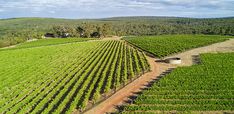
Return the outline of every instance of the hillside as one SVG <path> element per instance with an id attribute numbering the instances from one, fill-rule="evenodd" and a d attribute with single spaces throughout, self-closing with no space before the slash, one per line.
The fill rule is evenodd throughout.
<path id="1" fill-rule="evenodd" d="M 106 35 L 103 36 L 110 35 L 124 36 L 129 35 L 139 36 L 146 35 L 152 35 L 175 34 L 198 34 L 221 35 L 234 35 L 234 17 L 224 18 L 205 18 L 201 19 L 197 18 L 190 18 L 168 17 L 157 17 L 147 16 L 143 17 L 139 16 L 140 17 L 118 17 L 98 19 L 67 19 L 45 18 L 23 18 L 1 19 L 0 22 L 0 47 L 3 47 L 20 43 L 33 38 L 41 38 L 45 33 L 50 32 L 55 32 L 51 30 L 54 26 L 66 27 L 70 30 L 77 31 L 78 26 L 79 27 L 86 31 L 88 36 L 94 32 L 99 32 L 100 35 L 105 33 L 98 31 L 104 30 Z M 77 33 L 73 35 L 74 31 L 69 33 L 72 34 L 72 37 L 81 37 Z"/>
<path id="2" fill-rule="evenodd" d="M 220 18 L 193 18 L 173 17 L 167 17 L 147 16 L 139 16 L 133 17 L 135 16 L 131 17 L 116 17 L 97 19 L 69 19 L 49 18 L 16 18 L 4 19 L 0 19 L 0 27 L 1 25 L 0 32 L 2 33 L 6 30 L 13 30 L 25 28 L 26 29 L 35 28 L 39 30 L 47 30 L 52 26 L 58 24 L 63 24 L 70 25 L 79 24 L 83 22 L 100 23 L 104 23 L 109 22 L 115 24 L 117 24 L 116 21 L 121 21 L 121 23 L 118 22 L 118 24 L 124 24 L 122 23 L 127 22 L 138 21 L 148 23 L 176 23 L 183 22 L 198 23 L 203 21 L 206 22 L 211 22 L 209 23 L 214 24 L 216 23 L 221 24 L 221 22 L 226 22 L 222 24 L 228 24 L 226 23 L 233 24 L 234 20 L 234 17 Z"/>
<path id="3" fill-rule="evenodd" d="M 99 101 L 104 95 L 119 88 L 127 83 L 134 78 L 139 76 L 144 72 L 148 72 L 149 66 L 144 53 L 133 48 L 120 41 L 94 41 L 92 42 L 85 42 L 69 44 L 48 46 L 44 46 L 36 48 L 23 48 L 15 50 L 2 51 L 0 54 L 1 63 L 0 74 L 1 74 L 0 81 L 1 82 L 0 87 L 1 92 L 0 103 L 0 112 L 5 113 L 42 113 L 49 114 L 47 113 L 63 114 L 65 113 L 70 114 L 75 109 L 85 109 L 90 102 L 95 103 Z"/>
<path id="4" fill-rule="evenodd" d="M 167 75 L 158 81 L 153 83 L 151 87 L 146 89 L 135 99 L 133 103 L 125 106 L 122 114 L 137 114 L 143 113 L 147 114 L 160 113 L 186 113 L 199 114 L 203 113 L 207 114 L 212 113 L 233 113 L 234 108 L 233 107 L 234 100 L 233 99 L 233 89 L 234 85 L 232 84 L 233 78 L 233 69 L 234 53 L 220 53 L 218 54 L 202 54 L 201 59 L 202 63 L 199 65 L 194 65 L 190 67 L 181 67 L 176 69 L 171 73 Z"/>
<path id="5" fill-rule="evenodd" d="M 67 38 L 61 39 L 52 38 L 54 39 L 44 39 L 26 43 L 16 46 L 16 49 L 1 51 L 0 74 L 1 74 L 0 81 L 1 82 L 0 87 L 1 92 L 0 103 L 0 112 L 5 113 L 65 113 L 70 114 L 73 112 L 82 113 L 89 109 L 92 111 L 95 106 L 102 107 L 100 104 L 103 100 L 110 99 L 110 102 L 106 103 L 102 110 L 98 109 L 95 113 L 104 112 L 122 102 L 134 92 L 138 91 L 145 85 L 152 81 L 167 69 L 172 66 L 171 64 L 155 62 L 156 59 L 145 55 L 143 51 L 139 50 L 123 40 L 118 41 L 112 39 L 106 40 L 82 41 L 87 39 L 77 38 L 71 39 Z M 186 35 L 166 35 L 164 36 L 150 36 L 154 38 L 141 38 L 140 40 L 151 41 L 152 43 L 159 44 L 168 43 L 162 38 L 158 38 L 156 37 L 172 38 L 181 39 L 172 45 L 168 45 L 165 47 L 171 47 L 169 54 L 181 48 L 185 50 L 217 42 L 223 41 L 223 36 L 203 35 L 196 35 L 192 36 Z M 209 106 L 219 102 L 215 107 L 209 107 L 210 111 L 229 111 L 229 106 L 233 101 L 220 102 L 216 101 L 204 106 Z M 212 72 L 213 66 L 219 65 L 223 66 L 225 74 L 233 73 L 230 71 L 233 65 L 226 64 L 227 66 L 221 65 L 221 61 L 216 64 L 214 64 L 209 67 L 207 72 Z M 137 105 L 132 106 L 130 105 L 124 108 L 126 113 L 133 111 Z M 176 81 L 186 78 L 186 72 L 184 75 L 174 76 L 179 77 Z M 232 47 L 225 47 L 227 43 L 223 43 L 222 47 L 232 50 Z M 228 107 L 226 108 L 220 105 L 219 104 L 221 103 L 226 103 Z M 157 51 L 157 53 L 165 53 L 166 49 Z M 191 105 L 189 109 L 197 109 L 197 106 Z M 156 45 L 152 48 L 160 48 L 160 45 Z M 226 63 L 232 63 L 228 57 Z M 233 97 L 232 93 L 227 97 L 232 99 Z M 217 83 L 224 87 L 227 84 Z M 173 110 L 181 111 L 181 107 Z M 142 109 L 143 110 L 147 110 L 148 105 Z M 192 40 L 193 43 L 189 43 L 188 40 Z M 110 107 L 110 103 L 116 104 Z M 185 83 L 190 83 L 188 79 Z M 205 103 L 203 101 L 195 103 Z M 152 100 L 153 103 L 158 101 Z M 218 60 L 222 60 L 218 58 L 214 57 Z M 206 63 L 210 61 L 202 61 Z M 194 75 L 192 71 L 190 75 Z M 194 87 L 196 87 L 196 83 L 194 83 Z M 230 89 L 225 90 L 230 92 Z M 138 40 L 140 37 L 134 39 Z M 186 43 L 188 45 L 181 45 Z M 207 77 L 207 84 L 209 80 Z M 191 97 L 196 98 L 196 96 L 192 96 Z M 170 106 L 168 106 L 169 110 L 170 111 Z M 176 108 L 180 105 L 176 105 Z M 220 47 L 219 49 L 223 51 Z"/>
<path id="6" fill-rule="evenodd" d="M 136 24 L 137 22 L 141 22 L 145 24 L 150 24 L 152 23 L 157 24 L 161 23 L 162 24 L 167 24 L 169 25 L 173 23 L 184 24 L 188 24 L 209 23 L 209 25 L 214 25 L 219 24 L 223 25 L 228 24 L 230 27 L 230 24 L 233 25 L 234 19 L 234 17 L 224 18 L 209 18 L 205 19 L 193 18 L 171 17 L 162 17 L 144 16 L 140 16 L 136 17 L 115 17 L 111 18 L 95 19 L 68 19 L 48 18 L 18 18 L 4 19 L 0 19 L 0 26 L 1 26 L 0 30 L 0 34 L 3 35 L 9 31 L 17 31 L 20 29 L 32 29 L 32 28 L 36 30 L 43 31 L 41 32 L 47 31 L 54 25 L 60 24 L 61 25 L 68 25 L 73 26 L 77 24 L 81 24 L 83 22 L 97 23 L 107 23 L 107 22 L 111 23 L 115 26 L 127 23 L 132 23 Z"/>

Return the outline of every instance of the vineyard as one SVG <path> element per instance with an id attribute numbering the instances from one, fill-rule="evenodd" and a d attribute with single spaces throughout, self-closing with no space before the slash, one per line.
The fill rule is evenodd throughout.
<path id="1" fill-rule="evenodd" d="M 44 46 L 48 46 L 62 44 L 73 43 L 77 42 L 81 42 L 90 40 L 94 40 L 91 38 L 63 38 L 65 39 L 59 38 L 51 38 L 49 39 L 40 39 L 35 41 L 27 42 L 14 46 L 16 47 L 7 48 L 3 49 L 5 48 L 0 48 L 0 51 L 5 50 L 11 50 L 25 48 L 30 48 Z"/>
<path id="2" fill-rule="evenodd" d="M 233 113 L 234 109 L 234 83 L 233 85 L 234 78 L 234 74 L 233 70 L 234 66 L 234 53 L 225 53 L 223 54 L 202 54 L 201 57 L 202 64 L 191 66 L 193 67 L 183 67 L 175 69 L 172 73 L 164 77 L 147 89 L 142 92 L 133 103 L 125 106 L 122 113 L 156 113 L 167 113 L 171 112 L 178 113 L 196 113 L 209 112 L 211 113 L 217 111 L 220 113 L 228 112 L 229 113 Z"/>
<path id="3" fill-rule="evenodd" d="M 25 113 L 45 113 L 43 114 L 53 113 L 57 114 L 62 113 L 70 113 L 74 111 L 74 109 L 83 110 L 86 108 L 89 103 L 95 103 L 103 97 L 107 93 L 112 91 L 125 84 L 134 77 L 139 76 L 143 73 L 149 71 L 149 65 L 143 52 L 141 52 L 131 47 L 120 41 L 98 41 L 94 42 L 88 42 L 74 43 L 67 45 L 61 45 L 47 46 L 35 48 L 26 48 L 14 50 L 2 51 L 0 54 L 0 108 L 0 112 L 4 114 Z M 43 45 L 49 45 L 52 43 L 44 43 L 42 40 L 29 45 L 23 45 L 27 47 Z"/>
<path id="4" fill-rule="evenodd" d="M 228 39 L 230 37 L 225 36 L 203 35 L 164 35 L 162 36 L 155 36 L 135 37 L 124 38 L 124 40 L 128 41 L 129 43 L 134 45 L 154 55 L 158 57 L 163 57 L 171 54 L 180 52 L 193 48 L 204 46 L 214 43 L 224 41 Z"/>

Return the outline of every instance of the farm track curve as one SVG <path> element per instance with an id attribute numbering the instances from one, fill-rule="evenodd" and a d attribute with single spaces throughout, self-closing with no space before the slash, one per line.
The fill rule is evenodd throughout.
<path id="1" fill-rule="evenodd" d="M 194 57 L 196 57 L 200 55 L 198 54 L 205 53 L 213 53 L 230 52 L 234 52 L 234 39 L 231 39 L 224 42 L 216 43 L 211 45 L 193 49 L 180 53 L 165 57 L 164 59 L 176 57 L 180 57 L 182 61 L 182 64 L 177 66 L 178 65 L 173 65 L 162 62 L 155 62 L 158 60 L 160 61 L 160 59 L 147 56 L 148 61 L 151 67 L 151 71 L 143 75 L 126 86 L 118 91 L 110 97 L 99 104 L 95 106 L 89 110 L 84 113 L 87 114 L 102 114 L 117 111 L 116 106 L 124 104 L 127 99 L 128 101 L 128 97 L 134 95 L 134 93 L 141 91 L 147 84 L 157 78 L 166 71 L 171 68 L 175 68 L 179 66 L 190 66 L 194 64 Z"/>
<path id="2" fill-rule="evenodd" d="M 195 60 L 199 59 L 199 54 L 206 53 L 221 53 L 230 52 L 234 52 L 234 39 L 230 39 L 228 40 L 223 42 L 217 43 L 210 45 L 198 48 L 193 49 L 177 54 L 172 55 L 167 57 L 165 57 L 165 59 L 170 58 L 178 57 L 181 58 L 182 62 L 182 64 L 178 66 L 190 66 L 194 64 L 196 64 L 196 62 L 200 62 Z"/>

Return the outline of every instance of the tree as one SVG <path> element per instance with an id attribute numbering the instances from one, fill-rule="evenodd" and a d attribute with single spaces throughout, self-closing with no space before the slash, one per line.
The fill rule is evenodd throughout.
<path id="1" fill-rule="evenodd" d="M 64 38 L 68 37 L 75 36 L 76 31 L 75 31 L 73 27 L 65 26 L 54 26 L 52 29 L 53 33 L 57 36 L 55 37 L 60 37 Z"/>
<path id="2" fill-rule="evenodd" d="M 76 29 L 76 30 L 79 35 L 79 37 L 84 37 L 85 30 L 81 27 L 79 25 Z"/>
<path id="3" fill-rule="evenodd" d="M 105 24 L 107 23 L 103 24 L 101 28 L 100 29 L 101 34 L 104 38 L 105 37 L 108 35 L 110 28 L 110 24 Z"/>

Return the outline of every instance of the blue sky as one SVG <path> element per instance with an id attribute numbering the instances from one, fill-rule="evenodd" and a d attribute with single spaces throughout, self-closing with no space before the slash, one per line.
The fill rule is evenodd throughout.
<path id="1" fill-rule="evenodd" d="M 202 18 L 217 17 L 223 17 L 234 16 L 234 0 L 0 0 L 0 18 L 26 17 L 43 17 L 66 18 L 101 18 L 106 17 L 127 16 L 167 16 L 190 17 Z"/>

